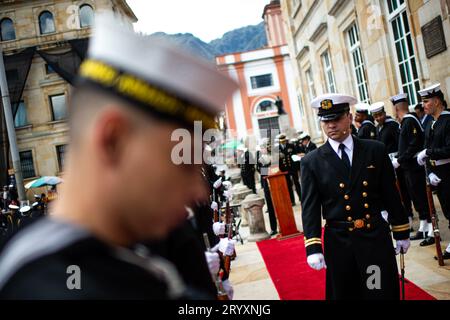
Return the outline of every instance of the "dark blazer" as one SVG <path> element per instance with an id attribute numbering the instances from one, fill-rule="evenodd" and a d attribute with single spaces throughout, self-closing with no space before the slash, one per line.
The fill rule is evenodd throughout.
<path id="1" fill-rule="evenodd" d="M 417 153 L 424 149 L 424 131 L 420 122 L 415 113 L 407 113 L 402 120 L 401 124 L 399 141 L 398 156 L 398 161 L 402 168 L 408 170 L 417 170 L 421 169 L 417 162 Z"/>
<path id="2" fill-rule="evenodd" d="M 390 117 L 387 117 L 386 121 L 383 126 L 377 126 L 378 136 L 378 140 L 386 145 L 387 154 L 394 153 L 398 151 L 398 146 L 400 129 L 400 125 L 394 120 Z"/>
<path id="3" fill-rule="evenodd" d="M 377 141 L 359 139 L 353 136 L 354 145 L 352 165 L 350 177 L 346 175 L 346 168 L 342 161 L 332 148 L 329 142 L 308 154 L 301 160 L 302 208 L 302 215 L 307 255 L 314 253 L 322 252 L 321 236 L 322 232 L 321 215 L 325 220 L 346 221 L 350 217 L 354 220 L 363 218 L 368 214 L 372 217 L 381 217 L 381 211 L 386 209 L 389 213 L 389 221 L 394 230 L 399 228 L 399 232 L 394 232 L 394 239 L 407 239 L 409 235 L 409 228 L 408 219 L 404 212 L 395 183 L 393 167 L 383 144 Z"/>
<path id="4" fill-rule="evenodd" d="M 361 125 L 361 126 L 358 130 L 358 132 L 357 137 L 361 139 L 371 139 L 376 140 L 377 138 L 377 130 L 374 124 L 374 123 L 369 120 L 365 120 Z"/>

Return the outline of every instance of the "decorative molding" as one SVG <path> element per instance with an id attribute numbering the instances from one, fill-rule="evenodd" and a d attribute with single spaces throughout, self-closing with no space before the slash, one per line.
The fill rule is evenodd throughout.
<path id="1" fill-rule="evenodd" d="M 309 46 L 307 45 L 305 45 L 299 52 L 296 57 L 297 59 L 301 59 L 309 50 Z"/>
<path id="2" fill-rule="evenodd" d="M 321 35 L 327 30 L 327 23 L 325 22 L 321 22 L 312 34 L 309 39 L 312 43 L 313 42 Z"/>
<path id="3" fill-rule="evenodd" d="M 330 9 L 328 13 L 331 16 L 335 16 L 343 7 L 348 1 L 349 0 L 335 0 L 334 3 Z"/>

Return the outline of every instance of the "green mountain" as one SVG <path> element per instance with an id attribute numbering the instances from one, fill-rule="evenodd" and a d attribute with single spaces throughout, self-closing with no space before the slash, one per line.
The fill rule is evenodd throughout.
<path id="1" fill-rule="evenodd" d="M 209 60 L 214 60 L 215 56 L 235 52 L 247 51 L 261 48 L 267 45 L 267 41 L 264 26 L 264 22 L 259 23 L 261 24 L 239 28 L 225 33 L 222 38 L 216 39 L 208 43 L 206 43 L 193 35 L 189 33 L 180 34 L 168 34 L 161 32 L 155 33 L 150 36 L 154 37 L 158 37 L 172 41 L 181 46 L 186 48 L 194 53 L 203 57 Z"/>

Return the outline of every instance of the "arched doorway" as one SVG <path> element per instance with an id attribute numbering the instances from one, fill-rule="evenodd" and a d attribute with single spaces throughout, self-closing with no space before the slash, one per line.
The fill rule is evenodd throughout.
<path id="1" fill-rule="evenodd" d="M 273 130 L 280 131 L 279 117 L 278 113 L 278 109 L 276 105 L 274 100 L 268 99 L 264 99 L 257 103 L 254 114 L 256 118 L 259 131 L 259 137 L 268 137 L 272 139 L 276 138 L 272 134 Z"/>

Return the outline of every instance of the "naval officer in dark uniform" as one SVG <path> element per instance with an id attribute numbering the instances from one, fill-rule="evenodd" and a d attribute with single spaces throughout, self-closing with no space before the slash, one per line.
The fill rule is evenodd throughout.
<path id="1" fill-rule="evenodd" d="M 432 245 L 434 242 L 434 235 L 432 229 L 426 193 L 425 174 L 424 168 L 418 165 L 417 160 L 417 154 L 423 149 L 424 143 L 424 132 L 420 121 L 415 113 L 409 111 L 407 96 L 404 92 L 395 96 L 391 97 L 391 101 L 394 105 L 397 119 L 401 124 L 399 140 L 398 156 L 391 161 L 395 169 L 401 168 L 404 174 L 407 190 L 416 210 L 419 214 L 420 224 L 416 235 L 412 236 L 411 240 L 423 240 L 419 245 L 424 246 Z"/>
<path id="2" fill-rule="evenodd" d="M 377 140 L 383 143 L 386 147 L 386 150 L 391 158 L 398 156 L 398 147 L 400 131 L 400 125 L 390 116 L 386 115 L 384 102 L 376 102 L 370 106 L 369 110 L 374 119 L 377 123 Z M 396 171 L 397 179 L 398 179 L 402 202 L 410 221 L 410 225 L 412 225 L 412 218 L 413 216 L 411 200 L 408 193 L 404 176 L 403 170 L 399 167 Z"/>
<path id="3" fill-rule="evenodd" d="M 301 179 L 303 188 L 302 203 L 302 216 L 308 265 L 317 270 L 326 267 L 326 299 L 400 299 L 398 272 L 395 256 L 402 248 L 405 253 L 409 247 L 409 223 L 403 209 L 395 184 L 393 169 L 384 145 L 379 142 L 361 139 L 350 135 L 352 116 L 349 112 L 350 106 L 356 103 L 356 98 L 340 94 L 326 94 L 318 97 L 312 101 L 312 107 L 317 108 L 324 132 L 328 137 L 328 141 L 322 146 L 305 156 L 301 162 Z M 373 268 L 377 269 L 379 281 L 378 285 L 370 284 Z M 384 208 L 389 212 L 389 224 L 382 218 L 381 213 Z M 322 229 L 322 217 L 326 220 L 323 247 L 321 239 Z M 395 251 L 393 244 L 389 225 L 391 225 L 393 236 L 397 240 Z"/>
<path id="4" fill-rule="evenodd" d="M 369 113 L 369 104 L 365 103 L 358 103 L 355 107 L 355 122 L 360 124 L 359 128 L 357 132 L 357 137 L 361 139 L 370 139 L 377 140 L 377 131 L 374 123 L 372 118 Z"/>
<path id="5" fill-rule="evenodd" d="M 133 250 L 136 244 L 164 238 L 186 219 L 186 208 L 206 193 L 205 183 L 200 178 L 199 164 L 176 155 L 173 135 L 179 128 L 182 132 L 198 130 L 201 123 L 203 129 L 216 127 L 215 116 L 223 111 L 224 103 L 237 87 L 235 82 L 221 73 L 213 66 L 161 40 L 151 39 L 135 33 L 130 25 L 110 15 L 96 16 L 87 59 L 80 65 L 79 78 L 70 104 L 70 147 L 66 157 L 66 172 L 64 182 L 49 215 L 25 228 L 9 241 L 0 254 L 0 299 L 160 299 L 194 298 L 199 296 L 190 294 L 176 269 L 166 260 L 151 253 Z M 189 144 L 183 154 L 191 150 L 193 145 Z"/>
<path id="6" fill-rule="evenodd" d="M 256 193 L 255 179 L 255 175 L 256 167 L 255 169 L 256 162 L 252 152 L 243 146 L 239 146 L 237 150 L 238 154 L 237 158 L 237 162 L 241 172 L 240 172 L 243 184 L 245 185 L 255 193 Z"/>
<path id="7" fill-rule="evenodd" d="M 292 144 L 288 142 L 286 137 L 283 133 L 277 136 L 279 143 L 279 167 L 282 172 L 287 172 L 286 177 L 288 188 L 290 195 L 292 206 L 295 206 L 295 198 L 292 185 L 294 185 L 297 194 L 300 200 L 301 198 L 301 188 L 299 180 L 299 169 L 295 162 L 291 157 L 297 153 L 296 147 Z"/>
<path id="8" fill-rule="evenodd" d="M 419 165 L 426 165 L 429 180 L 436 190 L 437 194 L 444 215 L 450 222 L 450 111 L 445 110 L 444 104 L 445 102 L 443 93 L 440 89 L 440 84 L 438 83 L 422 90 L 419 93 L 423 102 L 425 113 L 433 118 L 432 123 L 426 128 L 425 135 L 425 149 L 419 153 L 417 159 Z M 450 243 L 443 254 L 444 259 L 450 259 Z"/>

